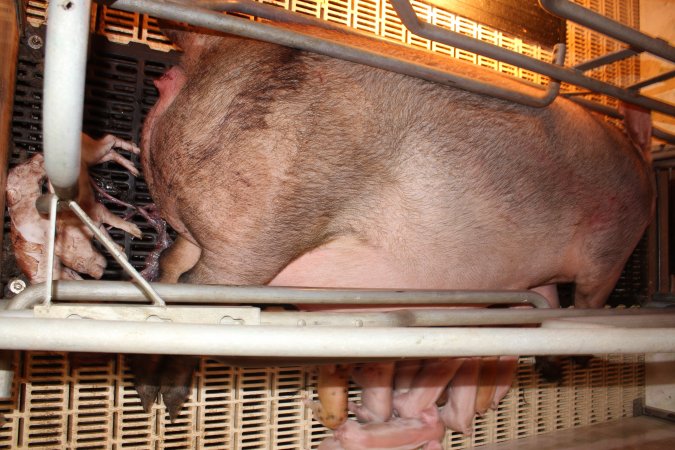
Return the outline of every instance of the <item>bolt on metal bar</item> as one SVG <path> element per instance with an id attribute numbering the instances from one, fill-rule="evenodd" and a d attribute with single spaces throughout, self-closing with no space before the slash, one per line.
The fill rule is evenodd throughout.
<path id="1" fill-rule="evenodd" d="M 130 275 L 138 284 L 139 287 L 143 292 L 151 301 L 155 306 L 165 306 L 165 303 L 152 287 L 149 282 L 142 277 L 128 261 L 125 254 L 119 250 L 117 246 L 109 237 L 105 235 L 79 206 L 75 201 L 69 200 L 66 205 L 73 211 L 94 235 L 106 248 L 114 258 L 122 267 L 126 273 Z"/>
<path id="2" fill-rule="evenodd" d="M 595 58 L 583 62 L 572 67 L 575 69 L 584 72 L 598 67 L 616 62 L 639 54 L 639 52 L 629 48 L 626 48 Z"/>
<path id="3" fill-rule="evenodd" d="M 402 23 L 412 32 L 420 36 L 434 41 L 443 43 L 540 73 L 554 79 L 587 88 L 651 110 L 658 111 L 671 116 L 675 116 L 675 105 L 659 101 L 586 76 L 579 71 L 573 69 L 561 67 L 487 43 L 435 25 L 420 21 L 408 0 L 390 0 Z"/>
<path id="4" fill-rule="evenodd" d="M 638 51 L 643 50 L 671 61 L 675 63 L 675 48 L 662 39 L 652 37 L 638 31 L 625 25 L 616 22 L 590 10 L 566 0 L 539 0 L 540 5 L 550 13 L 577 23 L 583 26 L 602 33 L 608 36 L 626 43 Z"/>

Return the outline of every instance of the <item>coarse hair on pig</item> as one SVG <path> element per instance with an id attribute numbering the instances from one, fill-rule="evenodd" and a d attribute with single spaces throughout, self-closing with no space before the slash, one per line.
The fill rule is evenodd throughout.
<path id="1" fill-rule="evenodd" d="M 200 41 L 198 54 L 183 59 L 184 84 L 174 89 L 171 98 L 150 114 L 144 130 L 143 161 L 151 191 L 164 215 L 182 236 L 202 249 L 197 263 L 183 281 L 230 284 L 266 284 L 295 263 L 300 269 L 283 281 L 301 284 L 300 273 L 322 286 L 461 289 L 524 289 L 559 282 L 575 281 L 578 306 L 600 306 L 619 277 L 620 270 L 650 219 L 654 196 L 648 163 L 620 132 L 568 100 L 558 99 L 548 108 L 530 108 L 366 66 L 267 43 L 229 36 Z M 456 61 L 415 54 L 412 58 L 475 78 L 528 91 L 517 82 Z M 181 38 L 189 50 L 190 34 Z"/>

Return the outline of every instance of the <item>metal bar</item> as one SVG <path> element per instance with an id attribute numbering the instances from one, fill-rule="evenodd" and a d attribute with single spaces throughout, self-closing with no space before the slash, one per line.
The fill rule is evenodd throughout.
<path id="1" fill-rule="evenodd" d="M 640 53 L 630 48 L 626 48 L 595 58 L 586 61 L 577 65 L 573 66 L 574 69 L 584 72 L 598 67 L 616 62 L 638 54 Z"/>
<path id="2" fill-rule="evenodd" d="M 361 305 L 365 304 L 380 305 L 440 305 L 463 304 L 531 304 L 538 308 L 549 308 L 548 301 L 541 295 L 532 291 L 446 291 L 424 290 L 381 290 L 377 289 L 361 290 L 298 288 L 258 286 L 191 285 L 186 284 L 152 283 L 152 286 L 162 298 L 171 303 L 266 304 Z M 110 301 L 117 302 L 142 303 L 147 301 L 139 286 L 127 282 L 115 281 L 54 281 L 54 301 Z M 29 286 L 20 294 L 13 298 L 8 306 L 10 310 L 29 308 L 39 303 L 44 294 L 44 284 Z"/>
<path id="3" fill-rule="evenodd" d="M 669 210 L 671 201 L 670 196 L 670 171 L 664 170 L 659 170 L 656 174 L 657 202 L 657 214 L 656 221 L 658 229 L 658 283 L 657 288 L 659 292 L 670 292 L 670 269 L 669 265 L 670 259 L 670 214 Z"/>
<path id="4" fill-rule="evenodd" d="M 191 4 L 211 10 L 225 12 L 237 12 L 280 22 L 296 23 L 336 30 L 346 33 L 372 39 L 372 35 L 346 26 L 334 24 L 327 21 L 301 14 L 291 12 L 285 9 L 249 0 L 205 0 L 194 2 L 186 0 L 178 0 L 176 3 Z M 543 96 L 539 97 L 534 96 L 526 102 L 519 101 L 517 96 L 514 101 L 528 106 L 543 107 L 550 105 L 558 95 L 561 83 L 551 80 Z M 552 63 L 560 66 L 564 66 L 566 44 L 559 43 L 554 46 L 553 52 Z M 409 51 L 409 47 L 391 42 L 387 44 L 403 47 Z M 485 83 L 486 89 L 489 85 Z"/>
<path id="5" fill-rule="evenodd" d="M 562 94 L 567 97 L 569 100 L 579 104 L 586 108 L 604 115 L 623 120 L 623 115 L 618 110 L 609 106 L 582 98 L 576 97 L 568 97 L 568 94 Z M 656 138 L 660 139 L 669 143 L 675 144 L 675 135 L 669 133 L 656 127 L 652 127 L 652 136 Z"/>
<path id="6" fill-rule="evenodd" d="M 80 168 L 81 138 L 84 98 L 85 77 L 90 18 L 91 0 L 50 1 L 48 7 L 49 25 L 46 36 L 44 80 L 43 125 L 45 169 L 52 185 L 59 198 L 68 200 L 76 197 Z"/>
<path id="7" fill-rule="evenodd" d="M 654 152 L 653 155 L 654 161 L 667 160 L 671 160 L 675 157 L 675 150 L 664 150 L 666 151 L 662 151 Z M 672 160 L 671 162 L 667 165 L 672 165 Z M 666 166 L 665 162 L 663 165 Z"/>
<path id="8" fill-rule="evenodd" d="M 541 309 L 465 307 L 415 307 L 411 308 L 391 307 L 387 310 L 352 309 L 347 312 L 327 311 L 314 312 L 296 311 L 264 311 L 252 306 L 175 305 L 164 307 L 145 306 L 100 302 L 91 303 L 39 305 L 34 309 L 0 311 L 0 317 L 47 318 L 62 319 L 74 316 L 95 320 L 145 321 L 152 317 L 165 322 L 194 323 L 261 325 L 302 327 L 306 326 L 375 327 L 402 327 L 493 326 L 539 324 L 550 319 L 605 320 L 619 324 L 625 319 L 626 326 L 633 327 L 646 317 L 654 317 L 658 313 L 657 320 L 651 320 L 650 326 L 654 326 L 660 319 L 675 322 L 675 310 L 650 308 L 638 309 L 603 309 L 553 308 Z M 230 318 L 230 322 L 223 322 L 224 317 Z"/>
<path id="9" fill-rule="evenodd" d="M 608 36 L 626 43 L 635 49 L 645 51 L 669 60 L 675 63 L 675 48 L 662 39 L 652 37 L 638 31 L 625 25 L 620 24 L 588 9 L 575 4 L 567 0 L 539 0 L 540 5 L 550 13 L 572 21 L 591 29 L 602 33 Z"/>
<path id="10" fill-rule="evenodd" d="M 49 220 L 47 252 L 47 264 L 45 280 L 45 292 L 43 304 L 47 305 L 51 304 L 54 275 L 55 253 L 56 231 L 56 221 L 57 215 L 58 199 L 56 195 L 50 193 L 49 200 Z"/>
<path id="11" fill-rule="evenodd" d="M 639 82 L 626 87 L 626 89 L 633 90 L 638 90 L 644 87 L 660 82 L 665 81 L 674 77 L 675 77 L 675 69 Z"/>
<path id="12" fill-rule="evenodd" d="M 187 6 L 175 3 L 152 0 L 116 0 L 113 5 L 117 9 L 133 12 L 147 13 L 155 17 L 182 22 L 240 36 L 313 52 L 423 79 L 451 86 L 479 94 L 486 95 L 529 106 L 538 107 L 545 106 L 551 102 L 557 92 L 555 84 L 538 96 L 489 84 L 431 67 L 401 59 L 372 50 L 301 33 L 235 17 L 192 6 Z M 512 79 L 523 84 L 522 80 Z"/>
<path id="13" fill-rule="evenodd" d="M 336 326 L 359 327 L 418 327 L 508 325 L 541 324 L 546 320 L 576 318 L 592 320 L 592 319 L 637 321 L 646 316 L 652 317 L 656 314 L 653 309 L 509 309 L 474 308 L 470 309 L 412 309 L 384 312 L 371 312 L 365 311 L 356 313 L 342 312 L 261 312 L 261 325 L 282 326 Z M 667 317 L 675 321 L 675 310 L 671 311 L 659 311 L 659 317 Z"/>
<path id="14" fill-rule="evenodd" d="M 545 75 L 557 80 L 567 82 L 641 106 L 645 108 L 661 112 L 668 115 L 675 116 L 675 105 L 670 104 L 659 101 L 586 76 L 577 70 L 560 67 L 487 43 L 478 40 L 435 25 L 420 21 L 408 0 L 390 0 L 400 19 L 411 32 L 423 37 L 508 63 Z"/>
<path id="15" fill-rule="evenodd" d="M 545 355 L 606 353 L 618 354 L 652 352 L 675 352 L 675 328 L 637 329 L 611 328 L 576 329 L 512 328 L 341 328 L 337 327 L 303 328 L 260 326 L 204 325 L 151 322 L 130 322 L 71 319 L 0 319 L 0 347 L 13 350 L 26 350 L 168 354 L 185 355 L 214 355 L 271 357 L 426 357 L 514 355 Z"/>
<path id="16" fill-rule="evenodd" d="M 67 205 L 90 230 L 98 240 L 102 243 L 117 262 L 121 265 L 125 272 L 131 276 L 138 284 L 139 287 L 151 302 L 157 306 L 166 306 L 161 297 L 157 294 L 148 281 L 143 278 L 133 267 L 126 258 L 126 256 L 108 236 L 101 232 L 99 228 L 87 215 L 74 200 L 68 200 Z"/>

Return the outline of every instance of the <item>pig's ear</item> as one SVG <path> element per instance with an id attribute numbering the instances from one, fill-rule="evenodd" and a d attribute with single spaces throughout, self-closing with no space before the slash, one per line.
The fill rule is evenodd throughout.
<path id="1" fill-rule="evenodd" d="M 624 128 L 631 140 L 643 153 L 648 161 L 651 161 L 651 142 L 652 126 L 651 111 L 629 103 L 621 102 L 618 110 L 624 115 Z"/>

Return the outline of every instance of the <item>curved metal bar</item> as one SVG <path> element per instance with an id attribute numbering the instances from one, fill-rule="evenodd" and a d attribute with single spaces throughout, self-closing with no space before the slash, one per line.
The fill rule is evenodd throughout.
<path id="1" fill-rule="evenodd" d="M 408 0 L 389 0 L 405 26 L 412 32 L 422 37 L 463 49 L 543 74 L 551 78 L 587 88 L 593 91 L 609 95 L 618 99 L 675 117 L 675 105 L 659 101 L 586 76 L 578 71 L 558 66 L 487 43 L 478 40 L 435 25 L 420 21 Z"/>
<path id="2" fill-rule="evenodd" d="M 586 27 L 602 33 L 608 36 L 626 43 L 638 50 L 643 50 L 671 61 L 675 63 L 675 48 L 662 39 L 651 37 L 632 28 L 616 22 L 590 10 L 575 4 L 567 0 L 539 0 L 541 7 L 550 13 L 572 21 Z"/>
<path id="3" fill-rule="evenodd" d="M 489 84 L 432 67 L 401 59 L 372 50 L 334 41 L 232 16 L 225 15 L 206 9 L 173 2 L 160 2 L 156 0 L 118 0 L 113 3 L 115 8 L 132 12 L 148 13 L 155 17 L 186 23 L 240 36 L 313 52 L 378 68 L 458 88 L 479 94 L 486 95 L 533 107 L 542 107 L 551 102 L 551 96 L 555 97 L 555 85 L 551 86 L 541 95 L 537 96 Z M 372 37 L 367 38 L 382 43 Z M 521 80 L 513 79 L 524 84 Z"/>
<path id="4" fill-rule="evenodd" d="M 441 305 L 464 304 L 531 304 L 538 308 L 549 308 L 548 301 L 541 295 L 532 291 L 455 291 L 370 289 L 366 290 L 328 289 L 255 286 L 194 285 L 185 284 L 151 283 L 151 285 L 162 298 L 171 303 L 263 304 L 364 305 Z M 143 303 L 148 302 L 140 287 L 132 283 L 119 281 L 53 281 L 54 291 L 53 297 L 55 301 L 97 301 Z M 12 299 L 7 308 L 11 310 L 28 308 L 36 305 L 44 296 L 44 283 L 29 287 Z"/>

